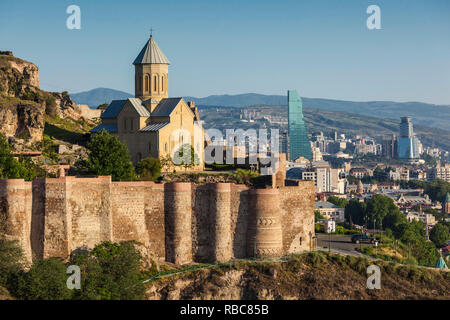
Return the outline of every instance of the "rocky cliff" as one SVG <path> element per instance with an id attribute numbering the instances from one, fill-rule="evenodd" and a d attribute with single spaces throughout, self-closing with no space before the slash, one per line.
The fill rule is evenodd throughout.
<path id="1" fill-rule="evenodd" d="M 39 82 L 39 69 L 35 64 L 18 58 L 13 56 L 12 52 L 8 51 L 0 51 L 0 132 L 9 138 L 17 138 L 24 139 L 32 143 L 41 140 L 45 125 L 45 116 L 55 117 L 56 116 L 63 117 L 80 118 L 80 113 L 67 93 L 46 92 L 40 89 Z"/>
<path id="2" fill-rule="evenodd" d="M 435 269 L 402 265 L 378 261 L 374 263 L 380 267 L 381 277 L 381 289 L 367 289 L 367 267 L 374 262 L 349 256 L 330 255 L 316 253 L 299 256 L 294 256 L 286 261 L 277 262 L 265 261 L 254 262 L 250 261 L 239 261 L 229 265 L 224 265 L 206 269 L 189 271 L 148 283 L 146 297 L 150 300 L 248 300 L 305 300 L 313 299 L 336 300 L 370 300 L 385 299 L 389 300 L 418 299 L 450 299 L 450 272 L 439 271 Z"/>

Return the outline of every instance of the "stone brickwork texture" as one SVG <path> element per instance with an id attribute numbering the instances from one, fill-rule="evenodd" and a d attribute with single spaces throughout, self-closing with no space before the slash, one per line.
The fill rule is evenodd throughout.
<path id="1" fill-rule="evenodd" d="M 144 181 L 134 182 L 112 182 L 110 177 L 85 178 L 64 177 L 53 179 L 35 179 L 32 183 L 18 179 L 0 181 L 0 234 L 19 241 L 29 261 L 41 258 L 56 257 L 67 259 L 72 252 L 91 248 L 104 241 L 121 241 L 134 240 L 142 244 L 148 256 L 179 264 L 194 262 L 225 261 L 236 258 L 272 256 L 299 252 L 312 249 L 312 239 L 314 235 L 314 184 L 309 181 L 301 181 L 295 186 L 261 189 L 250 189 L 244 185 L 225 183 L 198 185 L 177 182 L 162 184 Z"/>

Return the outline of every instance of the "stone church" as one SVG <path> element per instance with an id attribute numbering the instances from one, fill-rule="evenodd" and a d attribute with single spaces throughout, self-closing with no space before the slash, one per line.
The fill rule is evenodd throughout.
<path id="1" fill-rule="evenodd" d="M 101 124 L 91 130 L 92 134 L 105 130 L 118 138 L 127 145 L 132 162 L 136 164 L 142 159 L 149 157 L 160 158 L 169 156 L 174 160 L 174 154 L 183 145 L 189 144 L 193 147 L 199 162 L 189 170 L 204 170 L 203 158 L 204 148 L 204 133 L 197 108 L 193 102 L 185 102 L 182 97 L 172 98 L 168 97 L 169 78 L 168 69 L 170 63 L 151 35 L 149 39 L 134 61 L 135 71 L 135 97 L 124 100 L 113 100 L 101 115 Z"/>

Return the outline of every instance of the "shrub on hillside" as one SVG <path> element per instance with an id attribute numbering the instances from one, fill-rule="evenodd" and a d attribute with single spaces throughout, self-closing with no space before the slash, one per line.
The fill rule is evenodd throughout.
<path id="1" fill-rule="evenodd" d="M 11 153 L 11 148 L 5 137 L 0 133 L 0 179 L 18 179 L 22 178 L 28 181 L 33 179 L 37 175 L 36 171 L 36 167 L 29 158 L 16 160 Z"/>
<path id="2" fill-rule="evenodd" d="M 140 178 L 147 180 L 151 180 L 153 181 L 158 179 L 161 175 L 161 169 L 162 167 L 160 161 L 156 158 L 145 158 L 139 162 L 136 168 L 136 171 Z"/>
<path id="3" fill-rule="evenodd" d="M 23 271 L 16 275 L 16 279 L 15 284 L 10 291 L 16 298 L 27 300 L 64 300 L 71 299 L 72 295 L 72 291 L 67 288 L 66 280 L 67 282 L 66 266 L 60 261 L 54 258 L 38 260 L 27 273 Z"/>
<path id="4" fill-rule="evenodd" d="M 111 243 L 113 242 L 103 242 L 90 251 L 73 255 L 71 259 L 71 263 L 79 266 L 81 270 L 81 289 L 75 292 L 74 299 L 105 300 L 131 300 L 142 299 L 144 295 L 145 289 L 141 279 L 140 266 L 142 258 L 140 253 L 136 248 L 134 242 Z"/>
<path id="5" fill-rule="evenodd" d="M 18 242 L 19 241 L 7 240 L 4 238 L 0 237 L 0 286 L 6 287 L 12 275 L 19 273 L 23 269 L 25 262 L 23 251 Z M 0 220 L 0 226 L 5 226 L 5 222 Z M 0 232 L 5 231 L 0 229 Z"/>

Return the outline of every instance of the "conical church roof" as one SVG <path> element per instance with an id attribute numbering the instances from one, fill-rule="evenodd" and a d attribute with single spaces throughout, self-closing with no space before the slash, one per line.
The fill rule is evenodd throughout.
<path id="1" fill-rule="evenodd" d="M 170 62 L 161 50 L 157 44 L 154 40 L 152 36 L 150 36 L 150 38 L 137 57 L 134 61 L 133 63 L 134 65 L 139 64 L 170 64 Z"/>
<path id="2" fill-rule="evenodd" d="M 444 269 L 448 269 L 448 268 L 442 256 L 441 256 L 437 262 L 435 266 L 437 268 Z"/>

